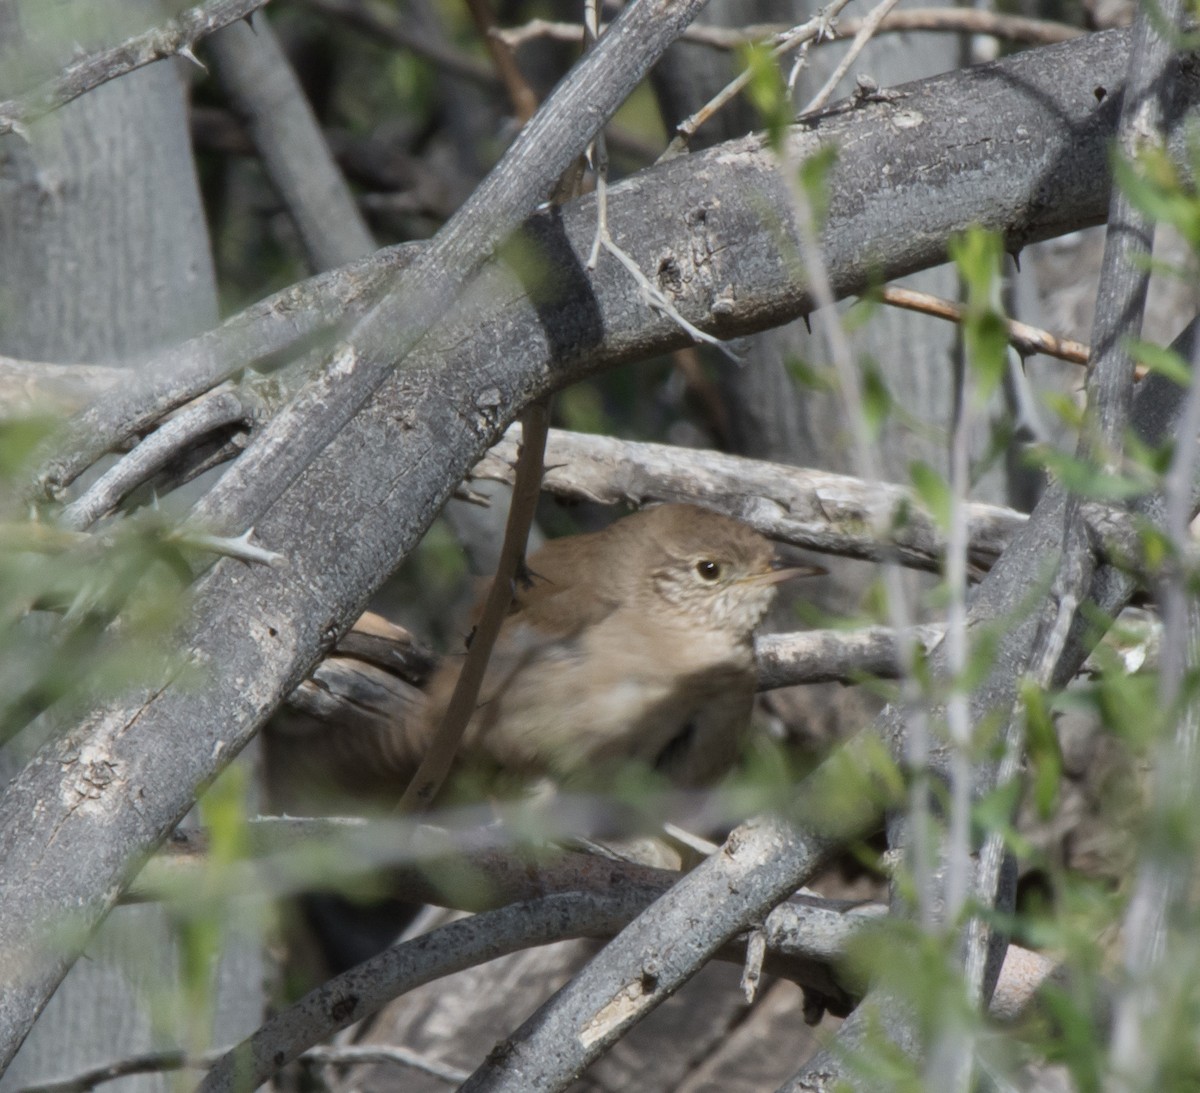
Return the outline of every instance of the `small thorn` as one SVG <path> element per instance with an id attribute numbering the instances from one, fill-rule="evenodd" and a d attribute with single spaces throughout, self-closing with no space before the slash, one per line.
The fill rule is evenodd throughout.
<path id="1" fill-rule="evenodd" d="M 210 74 L 207 66 L 197 57 L 190 46 L 183 46 L 176 52 L 179 56 L 189 61 L 200 69 L 207 75 Z"/>
<path id="2" fill-rule="evenodd" d="M 811 326 L 810 315 L 807 313 L 802 316 L 808 335 L 811 335 L 813 331 Z"/>

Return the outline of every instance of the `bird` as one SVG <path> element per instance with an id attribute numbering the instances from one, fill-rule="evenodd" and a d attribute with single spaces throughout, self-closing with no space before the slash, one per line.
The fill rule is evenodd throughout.
<path id="1" fill-rule="evenodd" d="M 821 566 L 783 564 L 769 540 L 742 521 L 693 504 L 669 503 L 635 511 L 599 531 L 553 539 L 529 556 L 514 586 L 512 603 L 493 648 L 476 707 L 459 749 L 455 773 L 437 803 L 489 796 L 501 782 L 520 791 L 535 785 L 603 792 L 631 769 L 650 771 L 681 790 L 709 785 L 736 764 L 747 739 L 756 684 L 753 638 L 782 581 L 825 573 Z M 291 811 L 344 811 L 336 803 L 348 795 L 367 810 L 389 811 L 399 800 L 439 728 L 465 657 L 448 653 L 421 691 L 399 681 L 386 684 L 403 716 L 388 718 L 370 695 L 388 680 L 380 669 L 365 667 L 376 676 L 355 704 L 363 716 L 353 728 L 332 726 L 314 717 L 293 714 L 275 720 L 268 756 L 274 795 Z"/>
<path id="2" fill-rule="evenodd" d="M 753 638 L 782 581 L 826 572 L 818 566 L 783 564 L 769 539 L 741 521 L 697 505 L 672 503 L 639 510 L 598 531 L 551 540 L 529 558 L 490 658 L 482 689 L 460 751 L 465 758 L 526 779 L 548 778 L 554 784 L 600 787 L 629 763 L 657 772 L 677 787 L 706 786 L 730 768 L 740 755 L 749 727 L 756 681 Z M 430 683 L 427 712 L 414 743 L 414 758 L 438 727 L 461 669 L 462 657 L 449 657 Z"/>

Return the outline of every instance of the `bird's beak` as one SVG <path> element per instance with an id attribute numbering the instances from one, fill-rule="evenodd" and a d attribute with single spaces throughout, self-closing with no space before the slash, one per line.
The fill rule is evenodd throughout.
<path id="1" fill-rule="evenodd" d="M 780 559 L 775 559 L 767 571 L 749 578 L 757 583 L 770 584 L 776 584 L 802 577 L 813 577 L 827 575 L 828 571 L 819 565 L 809 564 L 789 564 Z"/>

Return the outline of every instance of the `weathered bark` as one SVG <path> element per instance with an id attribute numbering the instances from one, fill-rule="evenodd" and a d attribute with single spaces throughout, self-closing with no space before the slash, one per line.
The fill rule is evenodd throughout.
<path id="1" fill-rule="evenodd" d="M 449 492 L 485 447 L 530 399 L 605 366 L 682 343 L 678 329 L 636 307 L 637 290 L 614 279 L 585 282 L 580 271 L 592 238 L 592 204 L 541 217 L 530 234 L 552 270 L 531 303 L 516 278 L 494 266 L 456 303 L 451 323 L 435 331 L 256 525 L 261 541 L 289 556 L 288 568 L 267 570 L 225 560 L 198 584 L 193 617 L 179 638 L 191 661 L 209 674 L 203 688 L 167 681 L 155 693 L 97 713 L 31 760 L 0 801 L 0 827 L 6 832 L 0 869 L 0 945 L 31 953 L 21 978 L 0 1000 L 6 1035 L 14 1036 L 69 962 L 67 955 L 37 948 L 41 926 L 69 911 L 95 919 L 106 911 L 136 859 L 158 843 L 187 810 L 198 787 L 243 746 L 394 565 L 417 542 Z M 949 233 L 975 221 L 1004 229 L 1012 247 L 1102 217 L 1108 193 L 1103 171 L 1124 55 L 1124 37 L 1116 34 L 1017 57 L 1001 65 L 909 88 L 897 103 L 834 112 L 794 134 L 800 154 L 829 139 L 843 142 L 823 244 L 839 294 L 859 291 L 877 269 L 894 276 L 941 260 Z M 759 329 L 803 312 L 810 302 L 793 264 L 788 199 L 762 143 L 750 138 L 630 181 L 621 188 L 638 206 L 612 209 L 614 234 L 640 261 L 674 286 L 680 310 L 725 335 Z M 72 790 L 94 763 L 110 764 L 116 773 L 97 797 L 81 801 Z M 1185 100 L 1200 94 L 1194 72 L 1182 81 Z M 681 220 L 687 227 L 686 244 L 664 250 L 662 241 L 678 239 Z M 927 227 L 909 237 L 896 225 L 905 219 Z M 466 345 L 485 346 L 485 358 L 464 357 Z M 1110 90 L 1103 103 L 1092 93 L 1099 81 Z"/>
<path id="2" fill-rule="evenodd" d="M 94 91 L 31 126 L 29 143 L 16 135 L 0 136 L 0 293 L 0 350 L 35 360 L 122 362 L 212 326 L 217 316 L 215 281 L 187 136 L 185 90 L 180 70 L 168 62 L 132 73 Z M 151 1015 L 154 998 L 179 989 L 179 954 L 165 913 L 152 906 L 117 910 L 66 979 L 0 1082 L 0 1089 L 10 1090 L 165 1045 Z M 20 24 L 0 21 L 0 74 L 12 73 L 13 52 L 54 65 L 66 58 L 79 35 L 80 4 L 29 0 L 8 10 Z M 218 1009 L 217 1042 L 224 1042 L 262 1014 L 262 969 L 255 944 L 243 941 L 231 947 L 213 982 Z M 155 3 L 125 5 L 133 29 L 152 24 L 162 13 Z M 0 770 L 7 779 L 24 761 L 20 740 L 0 754 Z M 169 1077 L 148 1076 L 126 1080 L 123 1090 L 168 1089 Z M 7 948 L 0 962 L 9 969 L 19 957 Z"/>

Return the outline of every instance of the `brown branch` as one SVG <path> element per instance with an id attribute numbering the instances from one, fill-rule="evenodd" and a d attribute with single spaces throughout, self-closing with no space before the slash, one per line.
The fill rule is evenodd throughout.
<path id="1" fill-rule="evenodd" d="M 497 571 L 489 590 L 464 663 L 443 719 L 416 773 L 398 805 L 398 811 L 405 812 L 427 808 L 433 801 L 450 770 L 468 724 L 475 710 L 490 655 L 512 602 L 513 583 L 522 569 L 526 546 L 540 491 L 549 418 L 549 401 L 538 401 L 522 413 L 522 437 L 505 535 Z"/>
<path id="2" fill-rule="evenodd" d="M 497 73 L 506 90 L 517 120 L 522 126 L 532 117 L 538 106 L 538 98 L 516 63 L 515 52 L 496 32 L 496 21 L 488 0 L 466 0 L 467 7 L 488 50 Z"/>
<path id="3" fill-rule="evenodd" d="M 1015 320 L 1005 319 L 1010 344 L 1023 356 L 1039 353 L 1072 363 L 1086 365 L 1090 354 L 1089 347 L 1080 342 L 1058 336 Z M 928 293 L 897 286 L 885 286 L 877 292 L 880 300 L 889 305 L 933 316 L 961 324 L 964 314 L 962 305 Z M 1145 367 L 1138 367 L 1139 380 L 1145 373 Z"/>

